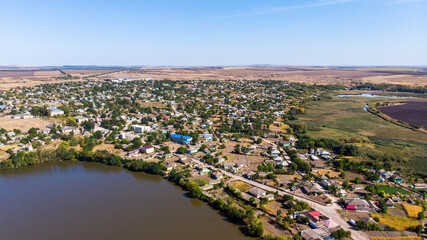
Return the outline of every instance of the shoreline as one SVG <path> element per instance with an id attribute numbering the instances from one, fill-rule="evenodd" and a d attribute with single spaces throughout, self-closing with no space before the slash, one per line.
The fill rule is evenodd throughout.
<path id="1" fill-rule="evenodd" d="M 215 203 L 219 200 L 223 200 L 219 198 L 214 198 L 205 194 L 200 188 L 199 186 L 191 182 L 187 179 L 181 177 L 178 181 L 174 181 L 168 177 L 171 172 L 167 173 L 163 170 L 160 172 L 149 171 L 151 170 L 149 168 L 145 168 L 139 169 L 134 166 L 129 166 L 129 164 L 136 163 L 146 163 L 152 165 L 157 165 L 162 168 L 162 164 L 153 162 L 149 163 L 145 162 L 141 160 L 134 160 L 122 159 L 123 163 L 121 164 L 109 164 L 109 162 L 92 161 L 88 161 L 77 159 L 71 160 L 54 160 L 50 161 L 38 162 L 34 164 L 26 165 L 10 168 L 0 169 L 0 174 L 2 170 L 13 170 L 21 168 L 30 167 L 47 163 L 70 162 L 80 163 L 89 162 L 97 163 L 102 164 L 107 166 L 118 167 L 122 168 L 127 171 L 132 172 L 139 173 L 137 172 L 158 176 L 165 180 L 170 184 L 174 186 L 179 188 L 190 198 L 197 199 L 207 204 L 214 211 L 221 216 L 225 218 L 224 220 L 238 227 L 239 230 L 245 237 L 255 239 L 264 239 L 261 237 L 255 237 L 250 235 L 248 231 L 248 225 L 244 221 L 240 222 L 233 221 L 233 219 L 219 209 L 215 207 Z M 200 191 L 201 194 L 197 194 L 191 193 L 194 191 Z"/>

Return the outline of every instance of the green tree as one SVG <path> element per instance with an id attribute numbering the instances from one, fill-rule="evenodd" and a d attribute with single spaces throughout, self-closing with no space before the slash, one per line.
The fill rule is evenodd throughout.
<path id="1" fill-rule="evenodd" d="M 186 148 L 184 147 L 180 147 L 177 149 L 177 153 L 180 154 L 185 154 L 186 152 Z"/>
<path id="2" fill-rule="evenodd" d="M 98 130 L 99 131 L 95 131 L 93 134 L 93 136 L 94 138 L 99 140 L 100 139 L 103 137 L 102 132 Z"/>
<path id="3" fill-rule="evenodd" d="M 349 183 L 346 179 L 343 183 L 343 185 L 342 185 L 344 189 L 348 189 L 349 185 Z"/>
<path id="4" fill-rule="evenodd" d="M 248 227 L 248 231 L 251 236 L 257 237 L 261 237 L 263 235 L 264 231 L 263 225 L 262 221 L 256 218 L 250 222 L 250 223 Z"/>
<path id="5" fill-rule="evenodd" d="M 388 207 L 385 202 L 384 199 L 380 199 L 379 202 L 379 208 L 380 208 L 382 213 L 387 213 L 388 209 Z"/>
<path id="6" fill-rule="evenodd" d="M 249 151 L 249 149 L 245 146 L 244 145 L 241 149 L 241 151 L 245 154 L 247 154 Z"/>
<path id="7" fill-rule="evenodd" d="M 94 129 L 95 125 L 93 122 L 89 121 L 85 121 L 80 125 L 87 131 L 92 131 Z"/>
<path id="8" fill-rule="evenodd" d="M 358 177 L 357 176 L 354 180 L 354 183 L 359 184 L 361 183 L 361 179 Z"/>
<path id="9" fill-rule="evenodd" d="M 132 141 L 132 149 L 136 149 L 140 148 L 143 144 L 142 140 L 139 138 L 134 138 Z"/>
<path id="10" fill-rule="evenodd" d="M 66 125 L 74 127 L 78 127 L 78 125 L 75 118 L 69 117 L 68 119 L 67 117 Z"/>
<path id="11" fill-rule="evenodd" d="M 240 152 L 240 144 L 237 144 L 234 148 L 234 153 L 235 153 L 239 154 Z"/>

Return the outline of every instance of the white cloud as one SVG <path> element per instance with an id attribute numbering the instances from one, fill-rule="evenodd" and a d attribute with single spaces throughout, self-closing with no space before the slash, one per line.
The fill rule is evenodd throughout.
<path id="1" fill-rule="evenodd" d="M 422 2 L 426 2 L 426 0 L 395 0 L 390 3 L 392 4 L 400 4 L 415 3 Z"/>
<path id="2" fill-rule="evenodd" d="M 254 11 L 245 13 L 241 13 L 237 14 L 218 17 L 219 18 L 227 18 L 246 17 L 251 16 L 264 15 L 274 13 L 282 12 L 299 9 L 311 8 L 325 6 L 339 4 L 356 1 L 357 0 L 316 0 L 311 3 L 306 4 L 302 5 L 287 6 L 279 7 L 271 7 L 261 10 Z M 410 0 L 396 0 L 399 1 L 412 1 Z M 418 1 L 416 0 L 411 0 L 414 1 Z"/>

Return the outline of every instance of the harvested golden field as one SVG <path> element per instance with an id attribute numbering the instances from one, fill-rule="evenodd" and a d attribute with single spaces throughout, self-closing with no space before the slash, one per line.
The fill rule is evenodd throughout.
<path id="1" fill-rule="evenodd" d="M 165 108 L 166 106 L 165 104 L 158 102 L 140 102 L 140 106 L 143 107 L 150 107 Z"/>
<path id="2" fill-rule="evenodd" d="M 232 183 L 233 186 L 238 189 L 242 192 L 247 192 L 251 187 L 252 189 L 252 186 L 244 182 L 240 181 L 236 181 Z"/>
<path id="3" fill-rule="evenodd" d="M 407 236 L 409 237 L 392 237 L 394 238 L 386 237 L 371 237 L 371 240 L 421 240 L 421 237 Z"/>
<path id="4" fill-rule="evenodd" d="M 318 169 L 317 175 L 324 175 L 328 174 L 329 176 L 333 178 L 336 177 L 340 177 L 338 176 L 342 173 L 338 172 L 334 171 L 335 170 L 322 169 Z"/>
<path id="5" fill-rule="evenodd" d="M 62 71 L 56 70 L 43 70 L 31 69 L 9 70 L 0 70 L 0 89 L 5 90 L 17 87 L 24 86 L 29 87 L 44 84 L 58 83 L 72 81 L 82 81 L 83 77 L 96 76 L 102 74 L 110 73 L 117 70 L 66 70 Z M 74 77 L 71 79 L 67 77 L 68 74 Z"/>
<path id="6" fill-rule="evenodd" d="M 406 211 L 408 215 L 408 216 L 416 218 L 418 217 L 419 212 L 423 211 L 423 208 L 420 206 L 413 205 L 407 204 L 403 204 L 403 206 Z"/>
<path id="7" fill-rule="evenodd" d="M 229 155 L 225 155 L 225 156 L 228 160 L 229 161 L 233 161 L 239 159 L 239 155 L 233 154 L 227 154 Z"/>
<path id="8" fill-rule="evenodd" d="M 274 132 L 286 132 L 286 131 L 289 127 L 289 126 L 283 123 L 279 123 L 281 124 L 278 126 L 273 125 L 275 124 L 270 125 L 270 130 Z"/>
<path id="9" fill-rule="evenodd" d="M 115 153 L 122 152 L 122 150 L 115 149 L 114 145 L 112 144 L 107 144 L 103 143 L 103 144 L 95 146 L 93 150 L 93 152 L 97 151 L 98 150 L 105 150 L 111 153 Z"/>
<path id="10" fill-rule="evenodd" d="M 59 79 L 55 79 L 47 78 L 41 79 L 35 80 L 37 79 L 31 80 L 14 80 L 6 79 L 2 78 L 4 79 L 0 79 L 0 90 L 7 90 L 18 87 L 24 87 L 22 86 L 28 87 L 32 87 L 43 84 L 52 84 L 66 82 L 72 82 L 83 81 L 80 79 L 67 80 Z"/>
<path id="11" fill-rule="evenodd" d="M 410 218 L 398 216 L 388 215 L 390 214 L 376 213 L 372 213 L 371 216 L 374 217 L 378 217 L 380 221 L 381 224 L 385 224 L 398 230 L 405 230 L 409 228 L 410 227 L 414 227 L 420 224 L 421 223 L 417 220 Z"/>
<path id="12" fill-rule="evenodd" d="M 18 80 L 29 79 L 36 79 L 40 78 L 53 77 L 61 75 L 61 72 L 57 70 L 42 71 L 34 70 L 0 70 L 0 79 Z"/>
<path id="13" fill-rule="evenodd" d="M 18 145 L 7 145 L 9 146 L 5 146 L 1 148 L 0 149 L 2 151 L 6 151 L 10 149 L 17 148 L 18 148 Z"/>
<path id="14" fill-rule="evenodd" d="M 375 84 L 378 84 L 385 83 L 402 85 L 421 86 L 425 86 L 427 82 L 427 76 L 425 75 L 419 75 L 421 76 L 406 74 L 399 75 L 401 74 L 397 75 L 381 76 L 376 76 L 361 78 L 365 82 L 371 82 Z"/>
<path id="15" fill-rule="evenodd" d="M 23 86 L 29 86 L 33 85 L 32 83 L 42 84 L 47 80 L 51 79 L 51 78 L 60 76 L 61 72 L 56 70 L 50 71 L 25 70 L 24 70 L 0 70 L 0 89 L 9 89 L 14 87 Z"/>
<path id="16" fill-rule="evenodd" d="M 84 77 L 97 75 L 111 73 L 117 70 L 62 70 L 67 74 L 69 74 L 73 76 L 74 77 Z"/>
<path id="17" fill-rule="evenodd" d="M 1 117 L 0 120 L 0 126 L 5 129 L 9 131 L 13 130 L 14 129 L 18 129 L 22 131 L 22 132 L 26 132 L 31 128 L 35 127 L 33 128 L 45 129 L 48 124 L 49 126 L 50 122 L 39 118 L 21 119 L 13 119 L 9 117 Z"/>
<path id="18" fill-rule="evenodd" d="M 36 69 L 0 70 L 0 88 L 4 89 L 8 89 L 19 86 L 32 86 L 44 83 L 57 83 L 67 81 L 80 81 L 84 78 L 88 77 L 93 81 L 119 78 L 123 77 L 141 79 L 151 78 L 155 80 L 171 79 L 172 80 L 229 80 L 233 81 L 240 80 L 274 80 L 294 82 L 310 84 L 332 84 L 353 85 L 361 82 L 384 83 L 399 84 L 417 86 L 422 86 L 426 85 L 427 79 L 427 74 L 418 68 L 388 68 L 384 69 L 376 68 L 344 68 L 322 67 L 288 66 L 267 66 L 263 67 L 191 67 L 187 68 L 171 67 L 157 67 L 127 70 L 108 69 L 70 70 L 40 70 Z M 66 77 L 69 73 L 74 79 L 60 79 Z"/>
<path id="19" fill-rule="evenodd" d="M 8 159 L 9 155 L 9 154 L 4 151 L 0 151 L 0 162 L 4 160 Z"/>

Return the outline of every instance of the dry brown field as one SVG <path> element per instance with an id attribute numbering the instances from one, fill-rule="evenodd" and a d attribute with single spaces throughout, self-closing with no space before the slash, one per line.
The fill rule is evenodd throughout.
<path id="1" fill-rule="evenodd" d="M 361 82 L 384 83 L 389 83 L 411 85 L 427 85 L 427 75 L 420 75 L 417 68 L 371 68 L 361 69 L 351 68 L 311 67 L 270 66 L 272 67 L 204 67 L 182 68 L 146 68 L 135 70 L 123 70 L 101 76 L 102 79 L 112 79 L 120 77 L 137 78 L 152 78 L 156 80 L 170 79 L 171 80 L 271 80 L 269 79 L 312 84 L 341 84 L 350 85 Z"/>
<path id="2" fill-rule="evenodd" d="M 137 101 L 139 102 L 141 107 L 150 107 L 165 108 L 166 106 L 165 104 L 158 102 L 147 102 Z"/>
<path id="3" fill-rule="evenodd" d="M 395 104 L 383 107 L 379 107 L 378 110 L 392 118 L 418 126 L 423 128 L 427 130 L 427 102 L 421 101 L 407 101 L 409 102 Z"/>
<path id="4" fill-rule="evenodd" d="M 269 79 L 284 81 L 312 84 L 334 84 L 353 85 L 361 82 L 384 83 L 399 84 L 417 86 L 423 86 L 427 84 L 427 74 L 424 70 L 416 68 L 344 68 L 322 67 L 303 67 L 281 66 L 267 66 L 265 67 L 191 67 L 187 68 L 169 67 L 156 67 L 127 70 L 62 70 L 66 73 L 78 78 L 71 80 L 58 79 L 54 78 L 63 75 L 60 71 L 54 70 L 0 70 L 0 89 L 8 89 L 20 86 L 34 86 L 39 84 L 52 83 L 57 83 L 67 81 L 79 81 L 88 76 L 91 80 L 100 80 L 113 79 L 121 77 L 134 78 L 151 78 L 155 80 L 169 79 L 176 80 L 271 80 Z"/>
<path id="5" fill-rule="evenodd" d="M 419 86 L 423 86 L 427 85 L 427 75 L 413 75 L 403 74 L 401 75 L 391 75 L 366 77 L 362 78 L 363 83 L 364 82 L 370 82 L 376 84 L 386 83 L 393 84 L 404 85 Z"/>
<path id="6" fill-rule="evenodd" d="M 62 70 L 67 74 L 69 74 L 75 77 L 84 77 L 96 75 L 110 73 L 116 71 L 114 70 Z"/>
<path id="7" fill-rule="evenodd" d="M 107 144 L 103 143 L 103 144 L 95 146 L 93 150 L 93 152 L 97 151 L 98 150 L 102 150 L 100 151 L 104 150 L 108 151 L 110 153 L 120 153 L 124 151 L 117 149 L 115 149 L 113 144 Z"/>
<path id="8" fill-rule="evenodd" d="M 14 129 L 18 129 L 22 131 L 23 132 L 27 132 L 30 128 L 34 127 L 35 128 L 43 129 L 47 128 L 45 127 L 50 124 L 50 122 L 42 119 L 37 118 L 23 119 L 13 119 L 9 117 L 1 117 L 0 120 L 0 127 L 5 129 L 9 131 Z"/>
<path id="9" fill-rule="evenodd" d="M 336 172 L 335 170 L 322 169 L 318 169 L 318 171 L 317 175 L 324 175 L 328 174 L 330 177 L 335 178 L 339 178 L 340 174 L 341 174 L 340 172 Z"/>
<path id="10" fill-rule="evenodd" d="M 110 73 L 116 70 L 69 70 L 63 71 L 66 73 L 78 78 L 74 79 L 57 79 L 57 77 L 66 76 L 58 70 L 0 70 L 0 90 L 5 90 L 17 87 L 24 86 L 28 87 L 43 84 L 58 83 L 70 81 L 81 81 L 84 77 L 95 76 L 101 74 Z"/>

